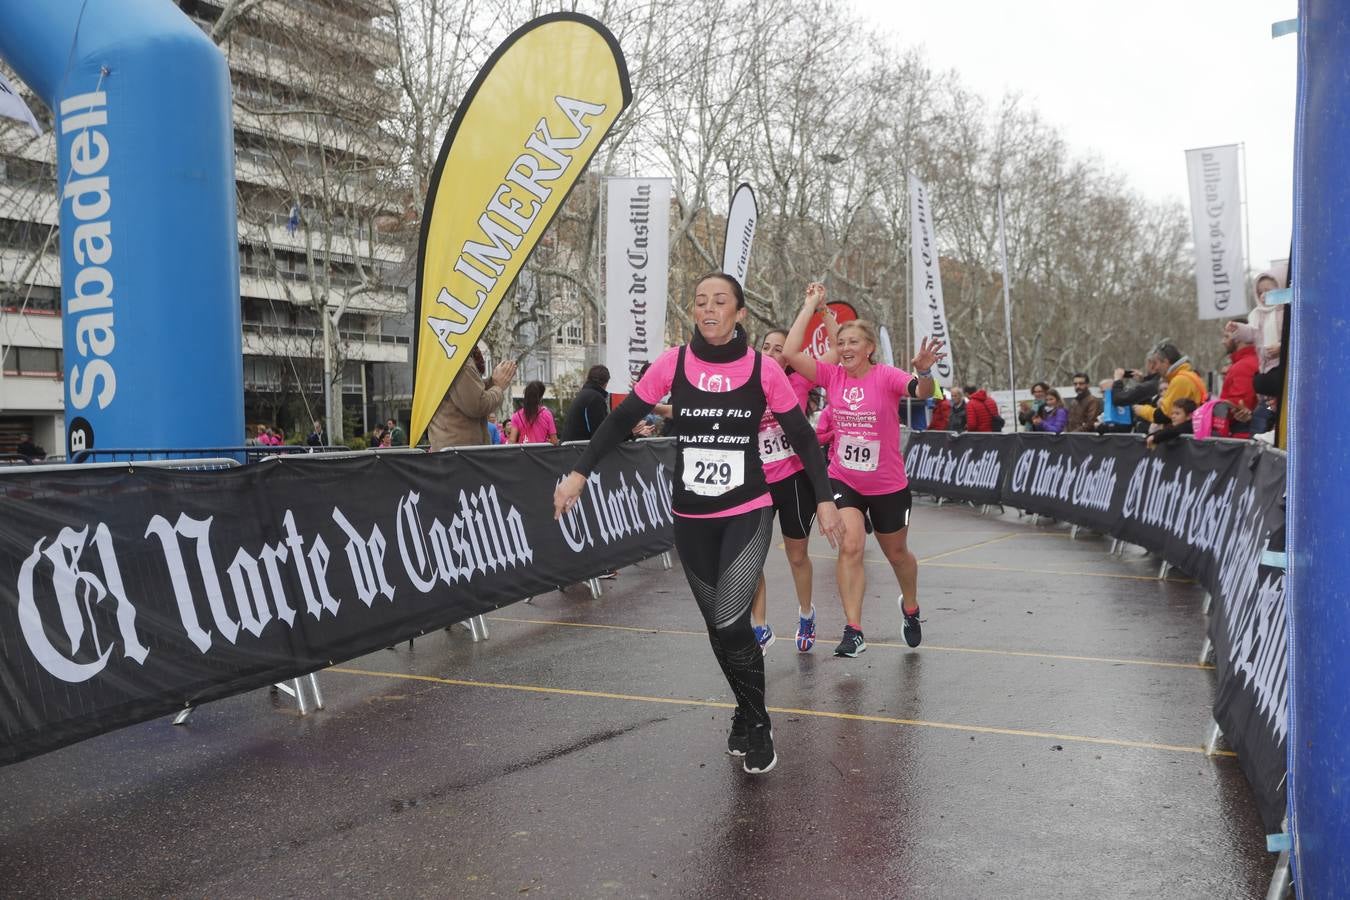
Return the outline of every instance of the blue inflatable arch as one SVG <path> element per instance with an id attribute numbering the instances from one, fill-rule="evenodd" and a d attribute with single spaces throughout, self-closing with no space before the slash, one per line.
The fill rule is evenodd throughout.
<path id="1" fill-rule="evenodd" d="M 1288 568 L 1290 707 L 1288 799 L 1294 843 L 1295 879 L 1298 897 L 1350 897 L 1350 569 L 1346 564 L 1350 522 L 1350 443 L 1337 420 L 1350 372 L 1350 148 L 1350 6 L 1342 0 L 1301 0 L 1299 24 L 1299 79 L 1295 154 L 1292 337 L 1290 349 Z"/>
<path id="2" fill-rule="evenodd" d="M 230 79 L 226 61 L 208 37 L 169 0 L 0 0 L 0 54 L 54 111 L 57 147 L 67 452 L 90 448 L 235 446 L 243 441 L 242 359 Z"/>

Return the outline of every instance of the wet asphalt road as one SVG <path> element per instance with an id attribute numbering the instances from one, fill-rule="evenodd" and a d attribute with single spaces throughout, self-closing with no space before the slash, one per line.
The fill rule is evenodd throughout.
<path id="1" fill-rule="evenodd" d="M 666 573 L 656 560 L 623 571 L 597 601 L 581 586 L 489 616 L 491 640 L 474 644 L 466 630 L 431 635 L 320 674 L 327 709 L 301 719 L 288 699 L 260 691 L 202 707 L 186 728 L 152 721 L 0 770 L 0 889 L 5 896 L 832 897 L 1261 897 L 1271 873 L 1260 822 L 1235 759 L 1201 754 L 1214 673 L 1193 664 L 1203 638 L 1202 591 L 1185 581 L 1157 582 L 1157 561 L 1133 547 L 1114 558 L 1106 540 L 1058 526 L 919 501 L 910 543 L 920 557 L 926 644 L 915 652 L 904 647 L 889 566 L 871 562 L 863 625 L 870 649 L 854 661 L 830 655 L 843 624 L 824 540 L 813 541 L 821 641 L 810 655 L 796 652 L 790 577 L 776 545 L 769 558 L 770 619 L 781 635 L 765 660 L 780 763 L 770 775 L 751 778 L 724 751 L 731 701 L 678 568 Z"/>

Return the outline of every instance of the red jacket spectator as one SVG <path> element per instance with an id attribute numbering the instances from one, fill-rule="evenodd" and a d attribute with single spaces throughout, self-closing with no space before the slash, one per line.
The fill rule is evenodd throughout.
<path id="1" fill-rule="evenodd" d="M 949 400 L 944 397 L 935 404 L 929 426 L 929 430 L 948 430 L 950 421 L 951 407 Z"/>
<path id="2" fill-rule="evenodd" d="M 1248 410 L 1255 410 L 1257 403 L 1257 395 L 1253 385 L 1253 379 L 1259 369 L 1259 360 L 1255 347 L 1249 344 L 1236 347 L 1230 354 L 1231 365 L 1224 379 L 1219 399 L 1235 406 L 1240 404 Z"/>
<path id="3" fill-rule="evenodd" d="M 967 412 L 967 432 L 983 432 L 987 433 L 993 431 L 992 424 L 993 416 L 999 413 L 996 402 L 990 398 L 985 390 L 981 389 L 968 394 L 966 406 Z"/>

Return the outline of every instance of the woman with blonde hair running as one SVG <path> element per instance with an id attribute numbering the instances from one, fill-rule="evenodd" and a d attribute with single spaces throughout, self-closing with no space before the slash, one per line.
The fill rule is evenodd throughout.
<path id="1" fill-rule="evenodd" d="M 878 543 L 898 579 L 904 638 L 911 648 L 922 642 L 917 581 L 917 560 L 906 544 L 912 500 L 900 450 L 899 402 L 906 396 L 926 400 L 933 392 L 932 366 L 943 357 L 943 341 L 925 339 L 913 360 L 914 374 L 873 361 L 878 339 L 872 323 L 859 319 L 840 324 L 836 341 L 839 363 L 818 362 L 802 350 L 808 323 L 817 309 L 818 298 L 809 292 L 786 341 L 784 353 L 790 367 L 823 387 L 833 416 L 834 442 L 829 471 L 845 528 L 835 572 L 847 624 L 835 655 L 855 657 L 867 648 L 862 628 L 862 606 L 865 581 L 863 554 L 866 539 L 865 516 L 869 517 Z"/>

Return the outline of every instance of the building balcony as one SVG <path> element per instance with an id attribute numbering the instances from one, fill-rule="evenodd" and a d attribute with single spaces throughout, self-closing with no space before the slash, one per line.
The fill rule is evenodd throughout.
<path id="1" fill-rule="evenodd" d="M 376 132 L 374 126 L 369 130 L 362 130 L 349 121 L 335 116 L 310 113 L 292 113 L 280 112 L 274 115 L 251 111 L 235 104 L 232 116 L 236 133 L 258 135 L 278 143 L 286 143 L 300 148 L 319 147 L 370 160 L 378 164 L 393 165 L 399 158 L 399 148 L 391 137 Z"/>
<path id="2" fill-rule="evenodd" d="M 267 23 L 283 29 L 290 34 L 302 34 L 316 46 L 339 48 L 346 53 L 356 53 L 376 68 L 391 67 L 397 63 L 397 41 L 394 33 L 370 20 L 346 14 L 334 8 L 301 0 L 276 0 L 263 6 L 249 17 L 250 21 Z M 266 49 L 284 50 L 258 38 L 236 33 L 230 37 L 235 42 L 252 41 Z M 223 10 L 228 0 L 204 0 L 211 5 Z M 198 19 L 197 24 L 209 34 L 214 24 Z M 372 19 L 384 12 L 366 4 Z M 316 22 L 332 26 L 328 30 L 316 29 Z"/>
<path id="3" fill-rule="evenodd" d="M 308 359 L 321 359 L 323 355 L 322 329 L 302 326 L 287 326 L 245 321 L 243 325 L 243 351 L 245 356 L 276 357 L 294 357 Z M 341 356 L 350 361 L 392 363 L 406 363 L 410 361 L 410 337 L 352 332 L 338 332 Z"/>
<path id="4" fill-rule="evenodd" d="M 34 376 L 6 374 L 0 376 L 0 408 L 8 414 L 35 413 L 61 413 L 64 408 L 64 381 L 60 375 L 44 376 Z"/>
<path id="5" fill-rule="evenodd" d="M 260 224 L 240 221 L 238 225 L 238 235 L 241 242 L 252 244 L 270 244 L 277 249 L 300 253 L 311 249 L 334 261 L 376 261 L 397 266 L 405 262 L 402 248 L 395 244 L 378 242 L 371 246 L 369 230 L 364 228 L 352 228 L 355 237 L 337 234 L 329 236 L 318 230 L 308 233 L 303 225 L 292 234 L 286 227 L 287 216 L 278 213 L 268 217 L 268 221 Z M 312 239 L 317 246 L 310 245 Z"/>
<path id="6" fill-rule="evenodd" d="M 18 283 L 60 287 L 60 261 L 57 252 L 57 240 L 53 239 L 48 252 L 30 269 L 37 251 L 12 248 L 0 248 L 0 282 L 14 284 Z"/>
<path id="7" fill-rule="evenodd" d="M 0 334 L 5 336 L 5 346 L 16 345 L 54 349 L 59 350 L 63 348 L 63 328 L 61 316 L 52 313 L 30 311 L 20 314 L 16 311 L 10 312 L 7 307 L 0 307 Z"/>
<path id="8" fill-rule="evenodd" d="M 0 218 L 39 223 L 50 226 L 58 223 L 58 207 L 56 199 L 56 185 L 54 181 L 49 183 L 40 184 L 5 184 L 0 193 Z"/>
<path id="9" fill-rule="evenodd" d="M 245 265 L 241 268 L 240 297 L 266 299 L 279 302 L 289 302 L 312 307 L 313 287 L 307 276 L 299 273 L 262 271 Z M 398 288 L 356 291 L 361 287 L 359 281 L 334 275 L 329 277 L 329 284 L 333 287 L 329 297 L 352 291 L 346 308 L 346 312 L 382 315 L 401 315 L 409 311 L 406 291 Z M 291 282 L 290 290 L 294 300 L 287 299 L 286 282 Z"/>

